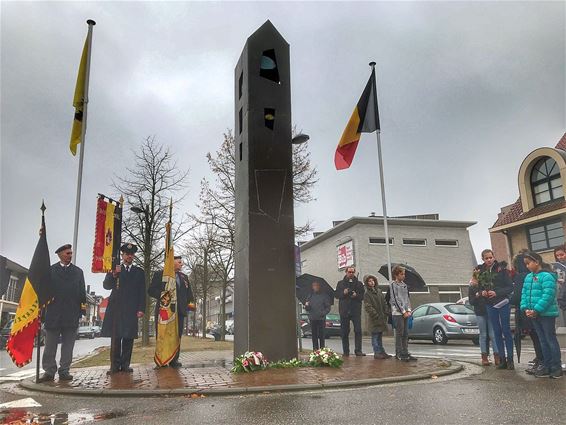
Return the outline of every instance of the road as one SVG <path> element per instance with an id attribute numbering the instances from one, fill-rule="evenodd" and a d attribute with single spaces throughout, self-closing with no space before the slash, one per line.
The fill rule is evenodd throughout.
<path id="1" fill-rule="evenodd" d="M 4 349 L 0 353 L 0 382 L 11 380 L 10 378 L 33 376 L 35 372 L 36 359 L 35 355 L 36 351 L 34 349 L 34 357 L 31 363 L 21 368 L 16 367 L 9 355 Z M 96 338 L 94 339 L 80 339 L 76 341 L 74 351 L 74 358 L 77 359 L 90 353 L 99 347 L 110 345 L 110 338 Z"/>

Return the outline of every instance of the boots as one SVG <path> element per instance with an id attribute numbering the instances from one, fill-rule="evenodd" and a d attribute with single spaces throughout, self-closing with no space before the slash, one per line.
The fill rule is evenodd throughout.
<path id="1" fill-rule="evenodd" d="M 488 355 L 487 353 L 483 353 L 481 354 L 482 362 L 482 366 L 489 366 L 491 364 L 489 360 Z"/>
<path id="2" fill-rule="evenodd" d="M 500 362 L 500 358 L 499 354 L 494 353 L 494 362 L 495 366 L 498 366 L 499 365 L 501 361 Z"/>

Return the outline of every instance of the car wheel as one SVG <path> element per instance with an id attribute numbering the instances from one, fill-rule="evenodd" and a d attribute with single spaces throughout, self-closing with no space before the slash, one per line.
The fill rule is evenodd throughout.
<path id="1" fill-rule="evenodd" d="M 444 331 L 439 327 L 435 327 L 433 331 L 433 343 L 436 344 L 440 344 L 442 345 L 447 344 L 448 340 Z"/>
<path id="2" fill-rule="evenodd" d="M 478 338 L 474 338 L 472 341 L 475 346 L 479 346 L 480 342 Z"/>

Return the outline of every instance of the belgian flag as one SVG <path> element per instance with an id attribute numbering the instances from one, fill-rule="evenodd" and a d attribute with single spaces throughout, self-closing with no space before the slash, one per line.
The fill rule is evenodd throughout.
<path id="1" fill-rule="evenodd" d="M 334 162 L 337 170 L 349 168 L 352 162 L 362 133 L 371 133 L 380 129 L 379 116 L 377 102 L 377 95 L 375 73 L 375 68 L 373 68 L 371 75 L 361 96 L 346 126 L 336 150 Z"/>
<path id="2" fill-rule="evenodd" d="M 22 292 L 10 333 L 6 348 L 13 361 L 18 367 L 22 367 L 31 361 L 32 357 L 35 337 L 40 328 L 41 318 L 41 310 L 52 300 L 51 271 L 49 253 L 46 236 L 45 220 L 43 215 L 40 235 Z M 46 209 L 43 204 L 42 210 Z"/>

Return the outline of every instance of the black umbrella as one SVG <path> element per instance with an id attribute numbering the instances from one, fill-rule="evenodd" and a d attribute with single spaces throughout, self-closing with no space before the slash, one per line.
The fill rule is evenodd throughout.
<path id="1" fill-rule="evenodd" d="M 296 296 L 303 305 L 305 303 L 312 292 L 312 283 L 316 281 L 320 283 L 321 292 L 328 294 L 330 299 L 330 303 L 333 304 L 334 300 L 334 289 L 330 286 L 326 280 L 320 277 L 309 274 L 303 274 L 296 278 Z"/>
<path id="2" fill-rule="evenodd" d="M 403 264 L 391 264 L 392 269 L 396 266 L 402 266 L 405 270 L 405 278 L 404 283 L 408 286 L 409 290 L 413 290 L 422 288 L 426 286 L 424 279 L 420 275 L 413 267 Z M 385 265 L 381 266 L 378 272 L 382 275 L 389 279 L 388 267 L 386 263 Z"/>
<path id="3" fill-rule="evenodd" d="M 518 363 L 520 363 L 521 352 L 522 340 L 522 312 L 517 308 L 515 315 L 515 327 L 513 339 L 514 341 Z"/>

